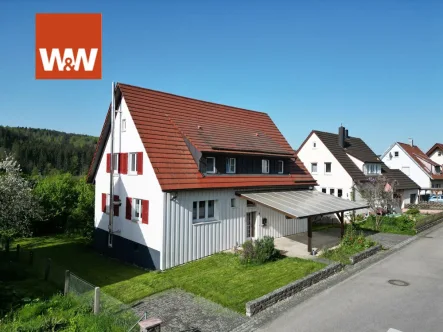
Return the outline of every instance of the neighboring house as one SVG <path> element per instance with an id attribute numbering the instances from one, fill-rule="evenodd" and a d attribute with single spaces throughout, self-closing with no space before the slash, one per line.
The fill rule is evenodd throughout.
<path id="1" fill-rule="evenodd" d="M 433 147 L 432 146 L 426 154 L 431 160 L 442 166 L 443 166 L 443 144 L 441 143 L 435 143 Z"/>
<path id="2" fill-rule="evenodd" d="M 393 169 L 398 169 L 411 178 L 416 183 L 420 186 L 420 200 L 427 200 L 430 194 L 440 194 L 443 187 L 443 175 L 441 171 L 441 164 L 433 160 L 417 146 L 413 144 L 412 139 L 409 144 L 405 143 L 397 142 L 391 145 L 383 155 L 382 158 L 383 162 L 389 167 Z M 436 152 L 438 157 L 438 152 L 435 148 L 430 150 L 431 155 Z"/>
<path id="3" fill-rule="evenodd" d="M 108 112 L 88 175 L 88 181 L 95 184 L 95 225 L 94 244 L 99 251 L 140 266 L 162 270 L 241 245 L 246 240 L 266 236 L 280 237 L 302 232 L 308 232 L 308 252 L 311 248 L 312 218 L 336 212 L 342 222 L 344 211 L 361 208 L 365 205 L 340 200 L 313 190 L 316 182 L 295 155 L 291 147 L 267 114 L 193 99 L 118 83 L 115 92 L 114 152 L 111 156 L 111 106 Z M 114 199 L 110 201 L 111 186 L 114 192 Z M 115 171 L 111 177 L 111 164 Z"/>
<path id="4" fill-rule="evenodd" d="M 337 134 L 313 130 L 308 136 L 297 151 L 297 155 L 318 183 L 316 190 L 345 199 L 362 202 L 364 201 L 359 194 L 354 188 L 355 183 L 367 180 L 369 176 L 384 175 L 390 179 L 395 179 L 398 183 L 396 195 L 401 197 L 401 207 L 411 201 L 415 201 L 418 193 L 418 185 L 402 173 L 395 170 L 390 170 L 362 139 L 349 136 L 348 130 L 342 126 L 340 126 Z M 359 214 L 367 211 L 358 211 Z"/>

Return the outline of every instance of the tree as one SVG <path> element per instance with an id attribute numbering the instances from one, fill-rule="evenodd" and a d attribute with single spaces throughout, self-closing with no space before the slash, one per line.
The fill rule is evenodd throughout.
<path id="1" fill-rule="evenodd" d="M 398 184 L 397 180 L 391 180 L 382 174 L 378 176 L 370 177 L 366 180 L 356 182 L 355 188 L 363 199 L 365 199 L 370 208 L 375 212 L 375 230 L 379 230 L 382 222 L 382 215 L 384 211 L 391 211 L 393 207 L 397 202 L 398 199 L 395 194 Z"/>
<path id="2" fill-rule="evenodd" d="M 30 226 L 31 222 L 40 217 L 40 208 L 37 200 L 33 195 L 31 186 L 29 182 L 21 176 L 21 171 L 20 166 L 12 155 L 6 155 L 6 158 L 0 162 L 0 170 L 2 173 L 0 176 L 0 235 L 4 236 L 8 238 L 19 236 L 27 236 L 31 235 Z"/>

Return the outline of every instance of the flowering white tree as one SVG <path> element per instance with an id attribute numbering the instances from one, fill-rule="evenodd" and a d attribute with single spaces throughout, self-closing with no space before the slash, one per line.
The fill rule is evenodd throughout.
<path id="1" fill-rule="evenodd" d="M 364 199 L 375 214 L 375 230 L 379 230 L 382 222 L 382 212 L 389 211 L 397 204 L 398 199 L 395 193 L 397 189 L 398 183 L 396 180 L 391 180 L 382 174 L 378 176 L 370 177 L 364 181 L 358 181 L 355 185 L 356 190 L 359 192 L 360 196 Z"/>
<path id="2" fill-rule="evenodd" d="M 9 238 L 19 236 L 27 236 L 31 235 L 30 228 L 30 224 L 32 220 L 40 217 L 38 200 L 34 197 L 30 183 L 21 176 L 21 171 L 20 166 L 16 160 L 10 155 L 6 155 L 5 159 L 0 161 L 0 235 Z"/>

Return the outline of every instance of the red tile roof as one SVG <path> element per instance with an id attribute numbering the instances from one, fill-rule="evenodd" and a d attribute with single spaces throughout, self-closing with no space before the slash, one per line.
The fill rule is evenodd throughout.
<path id="1" fill-rule="evenodd" d="M 443 144 L 441 143 L 436 143 L 428 150 L 429 151 L 425 154 L 430 157 L 430 155 L 437 149 L 441 149 L 439 150 L 443 151 Z"/>
<path id="2" fill-rule="evenodd" d="M 442 179 L 443 181 L 443 174 L 432 174 L 428 169 L 426 163 L 428 163 L 434 166 L 440 166 L 440 165 L 431 160 L 418 146 L 412 146 L 409 144 L 398 142 L 397 142 L 403 149 L 406 153 L 408 153 L 411 158 L 416 161 L 419 166 L 433 179 L 439 180 Z"/>
<path id="3" fill-rule="evenodd" d="M 306 185 L 316 185 L 315 181 L 295 155 L 289 144 L 267 114 L 193 99 L 119 83 L 117 86 L 127 105 L 158 179 L 163 190 L 210 188 L 270 187 Z M 186 139 L 201 152 L 236 153 L 286 157 L 292 159 L 290 174 L 282 175 L 238 174 L 203 176 L 200 171 L 185 141 Z M 89 171 L 88 180 L 92 183 L 110 129 L 109 112 L 99 140 L 98 147 Z"/>

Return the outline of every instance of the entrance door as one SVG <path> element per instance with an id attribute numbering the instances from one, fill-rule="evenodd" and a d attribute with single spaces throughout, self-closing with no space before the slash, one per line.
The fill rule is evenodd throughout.
<path id="1" fill-rule="evenodd" d="M 255 237 L 255 227 L 256 213 L 254 212 L 250 212 L 246 213 L 246 238 L 251 239 Z"/>

